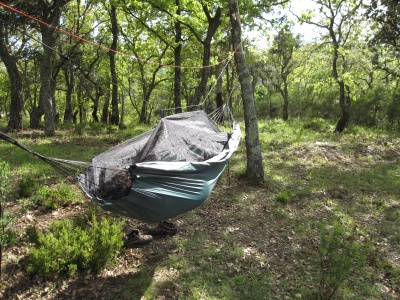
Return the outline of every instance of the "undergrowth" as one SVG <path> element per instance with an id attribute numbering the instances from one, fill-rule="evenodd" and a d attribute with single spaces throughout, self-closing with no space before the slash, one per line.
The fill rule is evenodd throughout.
<path id="1" fill-rule="evenodd" d="M 34 227 L 27 227 L 27 234 L 28 240 L 34 244 L 29 253 L 26 268 L 28 273 L 33 274 L 37 274 L 46 277 L 72 276 L 78 271 L 90 270 L 95 273 L 99 272 L 103 268 L 108 264 L 112 262 L 116 255 L 121 249 L 123 245 L 122 234 L 122 222 L 114 219 L 102 218 L 98 219 L 95 213 L 92 213 L 87 220 L 81 217 L 72 220 L 68 219 L 60 221 L 54 221 L 47 230 L 39 231 Z"/>
<path id="2" fill-rule="evenodd" d="M 17 193 L 20 203 L 23 204 L 23 209 L 26 210 L 38 208 L 44 211 L 50 211 L 67 206 L 81 199 L 80 194 L 76 189 L 72 189 L 70 185 L 62 182 L 55 184 L 40 184 L 39 181 L 32 176 L 29 175 L 20 181 Z"/>
<path id="3" fill-rule="evenodd" d="M 62 201 L 54 209 L 50 201 L 57 198 L 77 200 L 84 196 L 68 194 L 74 185 L 66 181 L 58 182 L 43 165 L 41 161 L 13 150 L 10 146 L 0 142 L 0 158 L 11 165 L 10 183 L 18 200 L 12 201 L 20 228 L 38 221 L 44 216 L 49 220 L 54 215 L 65 220 L 56 222 L 47 229 L 29 227 L 26 235 L 18 233 L 18 244 L 7 249 L 7 270 L 16 268 L 16 272 L 7 271 L 8 295 L 15 296 L 14 290 L 19 288 L 19 296 L 27 299 L 48 298 L 74 298 L 89 299 L 97 296 L 110 299 L 397 299 L 400 294 L 400 271 L 398 258 L 400 239 L 400 206 L 398 192 L 400 188 L 400 137 L 398 133 L 350 125 L 343 134 L 333 134 L 335 122 L 318 119 L 304 121 L 292 119 L 287 122 L 279 120 L 259 121 L 259 127 L 266 182 L 261 186 L 249 185 L 245 179 L 246 169 L 246 151 L 243 137 L 237 152 L 231 157 L 229 166 L 205 203 L 199 208 L 171 220 L 179 226 L 178 235 L 156 237 L 152 243 L 141 248 L 120 251 L 122 232 L 117 230 L 102 240 L 113 244 L 100 249 L 100 239 L 93 238 L 112 231 L 99 228 L 111 228 L 111 218 L 109 225 L 101 225 L 104 220 L 97 218 L 97 232 L 90 224 L 91 217 L 70 219 L 72 211 L 80 213 L 87 207 L 81 201 L 74 206 L 63 207 Z M 60 132 L 52 139 L 40 136 L 35 139 L 22 137 L 24 142 L 46 155 L 68 159 L 90 161 L 91 157 L 143 131 L 139 126 L 126 130 L 89 125 L 76 132 L 72 129 Z M 43 276 L 52 289 L 44 293 L 43 285 L 25 275 L 27 271 Z M 76 275 L 62 286 L 53 277 Z M 106 267 L 119 251 L 118 267 Z M 129 219 L 131 227 L 144 229 L 148 226 Z M 18 211 L 25 203 L 28 211 Z M 86 280 L 95 271 L 101 273 Z M 30 248 L 26 261 L 24 250 Z M 108 262 L 101 260 L 108 255 Z M 29 214 L 31 221 L 24 214 Z"/>
<path id="4" fill-rule="evenodd" d="M 326 225 L 321 228 L 319 253 L 320 257 L 320 279 L 318 287 L 318 293 L 314 294 L 318 299 L 332 299 L 343 282 L 350 277 L 350 273 L 355 269 L 360 273 L 362 273 L 365 266 L 365 253 L 363 252 L 362 245 L 358 240 L 358 236 L 354 229 L 350 229 L 347 227 L 337 222 L 330 225 Z"/>
<path id="5" fill-rule="evenodd" d="M 7 198 L 9 195 L 9 188 L 10 190 L 9 184 L 10 168 L 8 164 L 4 161 L 0 161 L 0 277 L 2 277 L 3 250 L 8 246 L 15 242 L 15 235 L 11 228 L 12 227 L 13 217 L 8 211 L 6 211 Z"/>

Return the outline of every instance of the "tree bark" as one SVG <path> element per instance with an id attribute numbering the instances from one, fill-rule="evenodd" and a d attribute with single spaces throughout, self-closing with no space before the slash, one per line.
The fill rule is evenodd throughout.
<path id="1" fill-rule="evenodd" d="M 98 101 L 99 103 L 98 99 L 94 102 L 92 112 L 92 117 L 94 121 L 94 122 L 98 123 L 99 122 L 98 111 L 99 106 L 98 105 Z"/>
<path id="2" fill-rule="evenodd" d="M 339 102 L 341 110 L 341 115 L 337 123 L 334 132 L 336 133 L 342 133 L 347 126 L 350 118 L 350 108 L 351 100 L 348 92 L 347 96 L 346 93 L 346 87 L 345 83 L 341 80 L 338 80 L 339 88 L 340 92 L 339 93 Z"/>
<path id="3" fill-rule="evenodd" d="M 64 114 L 64 122 L 67 123 L 72 123 L 73 121 L 73 114 L 72 97 L 74 89 L 74 76 L 72 68 L 68 68 L 67 64 L 64 67 L 64 72 L 67 89 L 66 94 L 66 104 Z"/>
<path id="4" fill-rule="evenodd" d="M 331 2 L 329 2 L 329 7 L 331 11 L 332 15 L 329 19 L 329 24 L 327 28 L 332 41 L 333 48 L 334 48 L 332 64 L 332 76 L 336 81 L 339 87 L 339 102 L 341 110 L 341 115 L 335 128 L 334 133 L 341 133 L 347 126 L 350 119 L 350 107 L 351 103 L 350 92 L 350 88 L 346 85 L 341 76 L 339 76 L 338 64 L 339 56 L 339 49 L 341 45 L 344 46 L 342 28 L 344 28 L 344 19 L 351 19 L 352 15 L 356 12 L 362 1 L 359 1 L 356 6 L 353 7 L 351 12 L 344 16 L 342 16 L 342 21 L 336 21 L 338 28 L 336 33 L 334 29 L 336 15 L 334 12 L 331 5 L 330 7 Z"/>
<path id="5" fill-rule="evenodd" d="M 24 109 L 23 92 L 24 92 L 23 87 L 22 80 L 15 60 L 8 51 L 7 46 L 6 37 L 4 29 L 3 22 L 0 22 L 0 57 L 6 67 L 10 79 L 11 87 L 11 99 L 10 110 L 9 115 L 10 117 L 7 130 L 19 130 L 23 129 L 23 107 Z"/>
<path id="6" fill-rule="evenodd" d="M 55 83 L 52 74 L 53 69 L 52 60 L 53 52 L 48 47 L 44 46 L 43 49 L 43 55 L 40 66 L 40 73 L 41 83 L 39 105 L 39 110 L 35 110 L 38 115 L 35 120 L 39 120 L 44 113 L 45 119 L 45 132 L 46 136 L 54 136 L 55 134 L 54 109 L 53 111 L 53 100 L 55 89 Z M 55 42 L 55 38 L 52 29 L 44 26 L 42 26 L 42 40 L 43 44 L 54 48 Z"/>
<path id="7" fill-rule="evenodd" d="M 111 105 L 112 109 L 110 123 L 114 125 L 118 125 L 119 121 L 118 97 L 118 82 L 116 70 L 115 57 L 117 47 L 118 37 L 118 26 L 116 10 L 116 6 L 111 6 L 110 16 L 111 18 L 111 30 L 113 35 L 113 39 L 111 47 L 112 50 L 109 51 L 112 86 L 112 94 Z"/>
<path id="8" fill-rule="evenodd" d="M 182 40 L 182 33 L 181 22 L 178 20 L 176 20 L 174 26 L 175 24 L 175 42 L 176 44 L 174 48 L 174 58 L 175 62 L 174 79 L 174 99 L 175 113 L 182 113 L 181 94 L 181 62 Z M 179 16 L 181 13 L 180 0 L 176 0 L 176 5 L 177 9 L 176 14 Z"/>
<path id="9" fill-rule="evenodd" d="M 254 98 L 254 92 L 252 88 L 250 73 L 246 66 L 244 54 L 241 42 L 241 31 L 240 18 L 238 4 L 238 0 L 228 0 L 230 21 L 232 26 L 231 30 L 233 50 L 237 50 L 234 55 L 235 63 L 239 76 L 239 80 L 241 87 L 241 92 L 244 111 L 245 127 L 245 134 L 247 161 L 247 167 L 246 174 L 248 178 L 254 182 L 264 182 L 264 172 L 262 162 L 262 158 L 261 149 L 258 131 L 258 126 Z"/>
<path id="10" fill-rule="evenodd" d="M 289 110 L 288 112 L 289 104 L 289 99 L 288 90 L 287 77 L 284 77 L 283 80 L 283 89 L 281 89 L 281 94 L 284 101 L 284 103 L 282 109 L 282 119 L 285 121 L 287 121 L 289 117 Z"/>
<path id="11" fill-rule="evenodd" d="M 102 110 L 102 119 L 101 117 L 102 123 L 107 124 L 108 122 L 109 108 L 110 102 L 110 98 L 109 91 L 107 91 L 105 95 L 106 95 Z"/>
<path id="12" fill-rule="evenodd" d="M 139 120 L 140 123 L 145 124 L 146 124 L 147 120 L 148 106 L 147 92 L 144 92 L 144 97 L 141 109 Z"/>
<path id="13" fill-rule="evenodd" d="M 222 112 L 223 104 L 222 90 L 223 82 L 222 76 L 220 76 L 220 74 L 222 71 L 222 66 L 220 65 L 219 64 L 216 68 L 215 72 L 217 77 L 216 92 L 216 107 Z M 216 121 L 218 123 L 222 123 L 224 120 L 224 115 L 223 113 L 220 114 L 218 115 Z"/>
<path id="14" fill-rule="evenodd" d="M 210 76 L 211 70 L 208 66 L 210 65 L 211 53 L 211 43 L 214 36 L 221 22 L 222 8 L 218 7 L 214 16 L 212 18 L 208 9 L 207 5 L 203 5 L 203 10 L 207 18 L 208 22 L 208 28 L 207 32 L 206 37 L 203 43 L 203 63 L 202 61 L 203 68 L 201 69 L 200 82 L 196 88 L 195 93 L 193 100 L 191 104 L 194 105 L 199 105 L 201 97 L 203 97 L 206 91 L 207 82 Z"/>
<path id="15" fill-rule="evenodd" d="M 48 136 L 55 136 L 55 115 L 56 111 L 55 106 L 55 99 L 56 75 L 53 75 L 53 51 L 56 41 L 56 33 L 53 28 L 41 23 L 40 28 L 43 46 L 43 55 L 40 67 L 40 77 L 41 84 L 39 104 L 38 106 L 33 108 L 31 116 L 31 128 L 39 128 L 41 116 L 45 115 L 45 134 Z M 33 5 L 32 9 L 37 9 L 41 20 L 56 27 L 60 25 L 61 9 L 71 0 L 54 0 L 51 4 L 46 1 L 39 1 L 39 7 Z"/>
<path id="16" fill-rule="evenodd" d="M 233 99 L 231 98 L 232 94 L 233 86 L 233 74 L 234 72 L 232 67 L 231 73 L 232 71 L 232 75 L 231 76 L 229 70 L 230 72 L 229 64 L 226 68 L 226 87 L 227 93 L 229 96 L 228 100 L 227 100 L 230 111 L 233 111 Z"/>
<path id="17" fill-rule="evenodd" d="M 332 74 L 337 83 L 339 87 L 339 103 L 341 110 L 341 115 L 336 125 L 334 132 L 339 133 L 343 132 L 347 126 L 350 118 L 350 108 L 351 100 L 349 96 L 346 97 L 346 86 L 343 80 L 339 76 L 338 68 L 339 50 L 339 44 L 336 37 L 331 25 L 330 30 L 330 35 L 332 39 L 334 50 L 332 64 Z"/>

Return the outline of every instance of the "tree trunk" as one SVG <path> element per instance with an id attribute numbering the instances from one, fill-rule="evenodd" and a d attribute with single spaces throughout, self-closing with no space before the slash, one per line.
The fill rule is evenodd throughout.
<path id="1" fill-rule="evenodd" d="M 77 123 L 77 117 L 79 114 L 79 123 L 82 124 L 83 124 L 83 113 L 82 109 L 83 105 L 82 94 L 82 86 L 80 85 L 78 85 L 77 92 L 77 110 L 74 115 L 76 123 Z"/>
<path id="2" fill-rule="evenodd" d="M 72 97 L 74 89 L 74 76 L 72 68 L 68 68 L 68 65 L 65 65 L 64 70 L 65 79 L 67 88 L 66 95 L 66 104 L 64 114 L 64 121 L 65 123 L 69 123 L 73 122 L 73 112 Z"/>
<path id="3" fill-rule="evenodd" d="M 344 81 L 339 76 L 338 68 L 339 50 L 339 44 L 337 40 L 331 24 L 329 30 L 333 45 L 334 49 L 332 64 L 332 74 L 337 83 L 339 87 L 339 102 L 341 110 L 341 115 L 335 128 L 334 133 L 341 133 L 347 126 L 349 121 L 350 115 L 350 97 L 346 97 L 346 87 Z"/>
<path id="4" fill-rule="evenodd" d="M 93 100 L 93 106 L 92 115 L 93 119 L 95 122 L 99 122 L 100 121 L 98 115 L 99 105 L 101 96 L 105 95 L 104 94 L 104 91 L 100 84 L 99 86 L 95 86 L 95 97 Z"/>
<path id="5" fill-rule="evenodd" d="M 277 109 L 272 102 L 271 95 L 270 93 L 269 100 L 269 115 L 270 119 L 271 119 L 275 118 L 276 114 L 276 111 Z"/>
<path id="6" fill-rule="evenodd" d="M 55 136 L 55 88 L 56 84 L 55 79 L 55 74 L 53 78 L 53 49 L 56 43 L 56 33 L 54 29 L 44 24 L 40 24 L 40 29 L 42 37 L 43 49 L 43 55 L 40 67 L 40 77 L 41 84 L 39 104 L 37 108 L 33 109 L 31 117 L 31 127 L 38 127 L 43 113 L 45 116 L 45 134 L 48 136 Z M 41 19 L 55 27 L 59 26 L 61 14 L 61 8 L 71 0 L 60 0 L 50 4 L 45 1 L 40 1 Z"/>
<path id="7" fill-rule="evenodd" d="M 110 103 L 110 98 L 109 91 L 107 91 L 105 95 L 105 99 L 104 104 L 102 110 L 102 116 L 101 121 L 102 119 L 102 123 L 107 124 L 108 122 L 109 107 Z"/>
<path id="8" fill-rule="evenodd" d="M 116 10 L 116 6 L 111 6 L 110 16 L 111 18 L 111 30 L 113 35 L 113 39 L 111 47 L 112 51 L 109 51 L 112 86 L 112 97 L 111 104 L 112 110 L 110 123 L 114 125 L 118 125 L 119 121 L 118 96 L 118 83 L 116 70 L 115 57 L 115 52 L 117 48 L 118 34 L 118 27 Z"/>
<path id="9" fill-rule="evenodd" d="M 55 124 L 59 124 L 60 122 L 60 112 L 58 108 L 57 104 L 55 100 L 56 99 L 54 95 L 55 95 L 56 86 L 55 85 L 56 80 L 53 80 L 54 84 L 53 91 L 53 96 L 52 100 L 53 100 L 52 106 L 53 108 L 53 112 L 54 120 Z"/>
<path id="10" fill-rule="evenodd" d="M 22 115 L 24 106 L 23 95 L 23 86 L 21 77 L 15 60 L 10 54 L 7 48 L 6 37 L 5 37 L 3 24 L 4 23 L 0 22 L 0 55 L 1 59 L 5 65 L 10 79 L 11 85 L 11 99 L 10 110 L 9 115 L 10 117 L 7 130 L 21 130 L 23 127 L 23 117 Z"/>
<path id="11" fill-rule="evenodd" d="M 203 68 L 201 70 L 201 79 L 199 84 L 196 88 L 195 93 L 193 100 L 191 104 L 194 105 L 199 105 L 201 97 L 203 97 L 206 91 L 207 82 L 210 76 L 211 70 L 208 66 L 210 65 L 211 53 L 211 45 L 212 39 L 221 23 L 221 17 L 222 11 L 220 7 L 218 7 L 214 17 L 211 16 L 208 10 L 207 5 L 203 5 L 203 10 L 207 18 L 208 22 L 208 28 L 207 32 L 206 37 L 203 43 L 203 60 L 202 64 Z"/>
<path id="12" fill-rule="evenodd" d="M 182 40 L 182 34 L 181 23 L 178 19 L 175 22 L 175 42 L 176 44 L 174 48 L 174 58 L 175 62 L 174 79 L 174 99 L 175 113 L 182 113 L 181 94 L 181 62 Z M 181 14 L 180 0 L 176 0 L 176 5 L 177 9 L 176 14 L 179 15 Z"/>
<path id="13" fill-rule="evenodd" d="M 246 66 L 244 54 L 241 43 L 241 33 L 240 18 L 238 4 L 238 0 L 228 0 L 229 6 L 229 13 L 231 25 L 232 43 L 233 49 L 236 50 L 234 55 L 236 68 L 238 72 L 241 88 L 241 92 L 244 111 L 246 142 L 247 166 L 246 174 L 248 178 L 254 182 L 264 182 L 264 172 L 262 162 L 261 148 L 259 139 L 258 126 L 254 100 L 254 92 L 252 88 L 250 73 Z"/>
<path id="14" fill-rule="evenodd" d="M 31 112 L 30 119 L 30 128 L 36 129 L 40 128 L 40 125 L 41 119 L 44 113 L 44 109 L 41 107 L 40 106 L 42 103 L 39 98 L 39 102 L 38 105 L 33 107 Z M 40 99 L 40 96 L 39 97 Z"/>
<path id="15" fill-rule="evenodd" d="M 121 113 L 119 125 L 119 128 L 126 128 L 126 126 L 124 124 L 125 108 L 125 96 L 122 92 L 120 95 L 121 111 Z"/>
<path id="16" fill-rule="evenodd" d="M 284 87 L 283 85 L 283 90 L 281 90 L 281 94 L 283 98 L 284 102 L 282 110 L 282 119 L 285 121 L 287 121 L 289 117 L 289 113 L 288 109 L 289 105 L 289 100 L 287 82 L 286 78 L 283 78 L 284 83 L 283 81 Z"/>
<path id="17" fill-rule="evenodd" d="M 340 90 L 339 97 L 339 102 L 341 110 L 341 115 L 336 126 L 334 132 L 336 133 L 342 133 L 347 126 L 350 118 L 350 107 L 351 101 L 349 93 L 349 89 L 347 86 L 348 92 L 347 96 L 346 93 L 346 86 L 342 80 L 338 81 L 338 82 Z"/>
<path id="18" fill-rule="evenodd" d="M 227 101 L 228 102 L 228 106 L 231 112 L 232 110 L 233 112 L 233 99 L 231 98 L 232 94 L 233 86 L 233 69 L 232 71 L 232 75 L 230 75 L 229 70 L 229 64 L 226 68 L 226 86 L 228 97 L 229 97 Z"/>
<path id="19" fill-rule="evenodd" d="M 222 123 L 224 120 L 224 116 L 222 108 L 223 108 L 223 102 L 222 91 L 223 81 L 222 76 L 220 76 L 221 71 L 222 73 L 222 66 L 220 65 L 218 65 L 215 71 L 216 73 L 215 75 L 217 76 L 216 93 L 216 106 L 221 112 L 222 113 L 218 115 L 216 121 L 218 123 Z"/>
<path id="20" fill-rule="evenodd" d="M 98 123 L 99 121 L 98 114 L 97 116 L 98 112 L 98 101 L 97 99 L 94 103 L 92 113 L 92 117 L 94 122 Z"/>
<path id="21" fill-rule="evenodd" d="M 140 114 L 139 121 L 140 123 L 145 124 L 147 123 L 147 116 L 148 100 L 146 99 L 146 95 L 145 95 Z"/>
<path id="22" fill-rule="evenodd" d="M 54 90 L 55 82 L 53 82 L 52 71 L 52 58 L 53 52 L 48 47 L 44 46 L 43 49 L 43 55 L 40 66 L 40 79 L 41 83 L 39 105 L 40 110 L 36 110 L 37 116 L 36 116 L 39 121 L 44 112 L 45 118 L 45 132 L 46 136 L 54 136 L 55 132 L 54 111 L 53 106 Z M 53 29 L 43 26 L 42 27 L 42 40 L 43 44 L 48 46 L 53 47 L 55 43 L 55 39 L 53 35 Z"/>

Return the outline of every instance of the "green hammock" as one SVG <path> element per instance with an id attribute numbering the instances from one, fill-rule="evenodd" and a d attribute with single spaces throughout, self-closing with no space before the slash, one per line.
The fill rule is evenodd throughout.
<path id="1" fill-rule="evenodd" d="M 200 206 L 207 198 L 226 167 L 229 158 L 237 149 L 240 139 L 240 126 L 233 121 L 231 135 L 220 131 L 218 127 L 204 111 L 194 111 L 169 116 L 161 119 L 156 128 L 129 140 L 106 151 L 93 158 L 91 163 L 87 163 L 46 157 L 26 147 L 0 131 L 0 138 L 12 143 L 39 157 L 63 173 L 68 174 L 76 172 L 77 168 L 83 171 L 76 177 L 83 191 L 97 204 L 105 210 L 145 222 L 153 223 L 172 218 Z M 129 179 L 129 186 L 116 186 L 118 176 L 124 176 Z M 110 184 L 115 185 L 111 193 L 107 188 Z"/>

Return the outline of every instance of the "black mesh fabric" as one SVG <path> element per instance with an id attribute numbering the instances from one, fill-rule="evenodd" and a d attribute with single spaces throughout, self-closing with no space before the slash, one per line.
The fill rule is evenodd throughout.
<path id="1" fill-rule="evenodd" d="M 205 161 L 218 154 L 222 151 L 228 139 L 227 133 L 219 131 L 219 129 L 204 111 L 194 111 L 170 116 L 162 119 L 154 130 L 151 136 L 147 142 L 144 148 L 140 151 L 136 157 L 136 162 L 159 161 L 179 161 L 194 162 Z"/>

